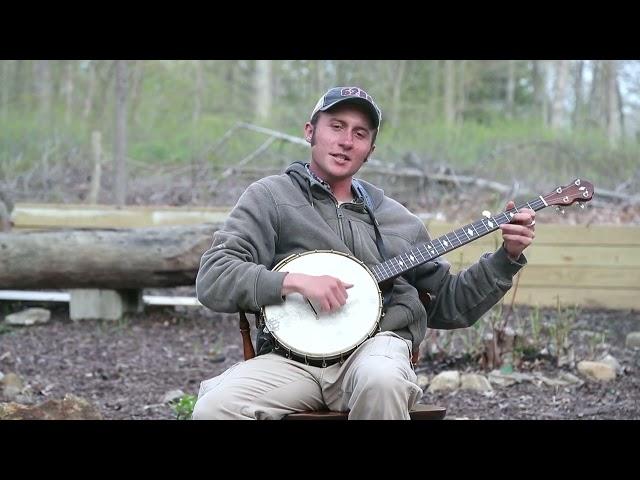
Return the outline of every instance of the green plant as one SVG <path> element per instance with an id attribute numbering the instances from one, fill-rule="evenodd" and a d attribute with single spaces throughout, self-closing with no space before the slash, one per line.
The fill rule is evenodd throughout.
<path id="1" fill-rule="evenodd" d="M 569 334 L 573 328 L 579 309 L 577 305 L 570 307 L 562 307 L 558 296 L 555 321 L 552 322 L 549 327 L 549 334 L 552 348 L 553 347 L 556 360 L 559 363 L 564 353 L 568 351 L 570 346 L 569 339 Z"/>
<path id="2" fill-rule="evenodd" d="M 197 398 L 195 395 L 185 394 L 176 401 L 172 402 L 172 406 L 177 420 L 190 420 L 192 416 L 193 411 Z"/>

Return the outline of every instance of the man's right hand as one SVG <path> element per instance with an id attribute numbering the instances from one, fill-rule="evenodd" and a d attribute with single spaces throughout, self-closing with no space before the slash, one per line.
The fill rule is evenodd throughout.
<path id="1" fill-rule="evenodd" d="M 299 293 L 313 302 L 324 312 L 336 310 L 345 304 L 348 295 L 346 290 L 354 285 L 343 282 L 339 279 L 328 275 L 316 276 L 297 273 L 288 273 L 284 279 L 282 289 L 282 296 L 292 293 Z"/>

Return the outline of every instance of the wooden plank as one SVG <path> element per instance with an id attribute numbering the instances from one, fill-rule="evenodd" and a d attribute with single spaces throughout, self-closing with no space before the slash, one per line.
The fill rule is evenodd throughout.
<path id="1" fill-rule="evenodd" d="M 589 226 L 581 225 L 551 224 L 545 224 L 538 222 L 536 226 L 536 235 L 535 242 L 539 245 L 628 245 L 640 246 L 640 227 L 629 225 L 593 225 Z M 461 227 L 464 224 L 456 224 L 431 222 L 426 224 L 432 237 L 443 235 Z M 500 239 L 500 232 L 494 232 L 475 241 L 476 244 L 492 244 L 496 241 L 494 237 Z"/>
<path id="2" fill-rule="evenodd" d="M 566 306 L 578 305 L 583 308 L 640 309 L 640 296 L 637 289 L 580 288 L 568 289 L 525 287 L 518 286 L 515 304 L 522 305 L 556 307 L 559 297 L 561 305 Z M 513 288 L 505 296 L 505 305 L 510 304 L 513 293 Z"/>
<path id="3" fill-rule="evenodd" d="M 218 208 L 144 207 L 128 207 L 120 209 L 114 206 L 102 205 L 56 205 L 16 204 L 11 217 L 17 229 L 60 228 L 132 228 L 177 225 L 190 225 L 204 223 L 219 223 L 224 222 L 228 215 L 228 208 Z"/>
<path id="4" fill-rule="evenodd" d="M 524 251 L 530 265 L 543 266 L 584 266 L 619 267 L 640 267 L 640 248 L 627 246 L 599 246 L 569 247 L 542 245 L 535 244 Z M 451 264 L 457 268 L 476 262 L 483 253 L 492 252 L 493 248 L 472 243 L 449 253 L 445 257 Z"/>
<path id="5" fill-rule="evenodd" d="M 571 288 L 618 288 L 636 290 L 640 296 L 640 269 L 621 267 L 617 268 L 605 267 L 582 267 L 578 266 L 568 267 L 557 267 L 549 266 L 527 265 L 520 273 L 520 286 L 536 287 Z"/>
<path id="6" fill-rule="evenodd" d="M 17 301 L 52 302 L 64 302 L 69 303 L 71 295 L 69 292 L 26 291 L 18 290 L 0 290 L 0 301 Z M 145 304 L 160 306 L 203 306 L 196 297 L 174 296 L 143 295 L 142 299 Z"/>

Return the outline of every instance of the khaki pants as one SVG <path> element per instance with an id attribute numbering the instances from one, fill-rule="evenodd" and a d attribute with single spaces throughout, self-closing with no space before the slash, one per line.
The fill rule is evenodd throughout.
<path id="1" fill-rule="evenodd" d="M 421 397 L 422 391 L 416 383 L 417 377 L 411 366 L 411 343 L 391 332 L 382 332 L 364 342 L 343 364 L 338 363 L 325 368 L 313 367 L 271 352 L 234 365 L 218 376 L 202 382 L 192 419 L 279 419 L 288 414 L 301 411 L 327 408 L 333 411 L 349 411 L 349 419 L 410 419 L 408 412 Z"/>

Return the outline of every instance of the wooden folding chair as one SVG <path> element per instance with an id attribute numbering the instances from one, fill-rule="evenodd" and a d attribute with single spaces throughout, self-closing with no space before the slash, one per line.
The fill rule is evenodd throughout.
<path id="1" fill-rule="evenodd" d="M 306 411 L 287 415 L 282 419 L 287 420 L 348 420 L 348 412 L 336 412 L 325 410 L 317 410 L 315 411 Z M 412 420 L 440 420 L 444 418 L 446 414 L 446 408 L 439 406 L 420 404 L 416 404 L 409 413 Z M 255 351 L 251 336 L 250 325 L 245 313 L 242 311 L 239 312 L 240 318 L 239 322 L 243 345 L 244 360 L 248 360 L 255 357 Z"/>

